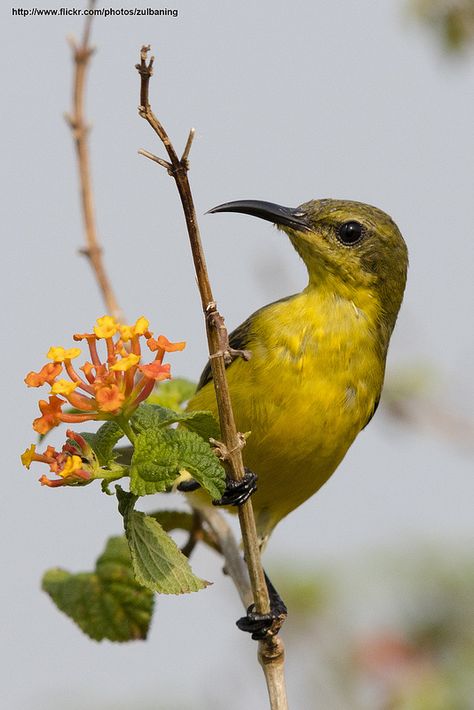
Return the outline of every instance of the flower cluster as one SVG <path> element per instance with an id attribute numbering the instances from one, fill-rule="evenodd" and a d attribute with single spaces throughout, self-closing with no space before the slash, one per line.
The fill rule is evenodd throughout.
<path id="1" fill-rule="evenodd" d="M 51 472 L 60 477 L 56 479 L 49 479 L 45 474 L 39 479 L 41 484 L 53 487 L 68 485 L 83 485 L 89 483 L 97 477 L 103 477 L 95 474 L 100 472 L 94 452 L 81 435 L 68 429 L 67 434 L 68 440 L 63 446 L 59 453 L 53 446 L 48 446 L 43 454 L 36 453 L 36 447 L 33 443 L 21 456 L 22 463 L 28 470 L 33 462 L 39 462 L 47 464 Z"/>
<path id="2" fill-rule="evenodd" d="M 44 365 L 39 372 L 29 372 L 24 381 L 30 387 L 38 387 L 47 384 L 51 387 L 49 399 L 39 401 L 41 416 L 34 420 L 32 428 L 42 436 L 61 422 L 78 423 L 90 420 L 104 420 L 120 417 L 128 419 L 141 402 L 145 400 L 152 392 L 155 382 L 170 378 L 170 365 L 162 363 L 165 352 L 183 350 L 185 342 L 171 343 L 163 334 L 154 340 L 146 318 L 140 317 L 134 325 L 121 325 L 113 317 L 105 315 L 97 320 L 92 333 L 74 334 L 74 341 L 86 341 L 91 358 L 79 368 L 81 376 L 71 362 L 81 354 L 80 348 L 51 347 L 47 355 L 50 362 Z M 145 338 L 147 347 L 156 355 L 150 364 L 142 364 L 141 338 Z M 105 358 L 102 362 L 97 346 L 100 339 L 105 342 Z M 63 412 L 63 407 L 68 404 L 73 411 Z M 69 379 L 59 378 L 64 372 Z"/>

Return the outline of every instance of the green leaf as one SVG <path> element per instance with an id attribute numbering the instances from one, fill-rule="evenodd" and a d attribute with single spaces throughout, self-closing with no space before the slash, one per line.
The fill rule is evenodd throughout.
<path id="1" fill-rule="evenodd" d="M 91 446 L 95 453 L 98 459 L 99 465 L 106 466 L 115 460 L 116 456 L 113 450 L 116 444 L 124 435 L 122 429 L 113 421 L 108 421 L 101 426 L 96 433 L 83 432 L 81 434 Z"/>
<path id="2" fill-rule="evenodd" d="M 193 431 L 208 443 L 210 438 L 216 439 L 220 439 L 220 429 L 218 424 L 211 412 L 195 410 L 197 411 L 184 412 L 179 420 L 188 430 Z"/>
<path id="3" fill-rule="evenodd" d="M 126 534 L 132 557 L 133 567 L 137 581 L 151 590 L 163 594 L 181 594 L 200 590 L 208 586 L 209 582 L 198 578 L 193 574 L 188 561 L 176 544 L 163 529 L 156 519 L 135 510 L 130 510 L 126 518 Z"/>
<path id="4" fill-rule="evenodd" d="M 158 405 L 175 410 L 181 409 L 181 405 L 188 400 L 189 400 L 196 390 L 196 383 L 183 378 L 173 378 L 172 380 L 159 383 L 147 400 L 148 403 Z"/>
<path id="5" fill-rule="evenodd" d="M 193 432 L 183 430 L 156 428 L 142 430 L 136 437 L 130 472 L 130 486 L 132 493 L 140 496 L 168 490 L 183 469 L 188 471 L 201 486 L 207 490 L 213 499 L 220 498 L 225 488 L 225 471 L 210 447 L 202 438 Z"/>
<path id="6" fill-rule="evenodd" d="M 148 632 L 153 610 L 153 594 L 135 580 L 129 548 L 124 536 L 109 538 L 104 552 L 97 561 L 95 572 L 72 574 L 62 569 L 57 568 L 46 571 L 42 581 L 42 587 L 49 595 L 58 608 L 68 616 L 91 638 L 98 641 L 106 639 L 121 642 L 146 638 Z"/>
<path id="7" fill-rule="evenodd" d="M 151 429 L 167 426 L 179 420 L 180 414 L 168 408 L 157 405 L 142 403 L 138 408 L 130 419 L 130 423 L 135 433 L 139 433 Z"/>
<path id="8" fill-rule="evenodd" d="M 207 441 L 211 438 L 219 438 L 220 432 L 219 426 L 211 412 L 201 411 L 177 412 L 165 407 L 145 403 L 138 408 L 131 420 L 131 425 L 135 432 L 141 432 L 148 429 L 163 427 L 167 427 L 175 423 L 180 423 L 188 429 L 198 434 Z"/>
<path id="9" fill-rule="evenodd" d="M 133 511 L 135 503 L 139 498 L 131 493 L 130 493 L 123 490 L 119 484 L 115 486 L 117 501 L 118 499 L 118 506 L 119 512 L 124 519 L 124 525 L 126 529 L 129 514 Z"/>

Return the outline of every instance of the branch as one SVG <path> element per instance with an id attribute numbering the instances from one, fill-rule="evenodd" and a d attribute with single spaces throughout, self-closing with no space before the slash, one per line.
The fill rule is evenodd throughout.
<path id="1" fill-rule="evenodd" d="M 89 44 L 92 15 L 88 15 L 85 21 L 84 30 L 81 44 L 77 44 L 73 38 L 68 38 L 73 53 L 74 69 L 73 94 L 73 104 L 71 113 L 65 116 L 73 135 L 76 149 L 80 183 L 81 200 L 86 241 L 86 247 L 80 251 L 88 258 L 100 289 L 108 313 L 123 321 L 122 312 L 119 306 L 106 272 L 102 257 L 102 253 L 97 234 L 90 168 L 88 141 L 89 128 L 86 122 L 84 112 L 84 101 L 86 77 L 90 59 L 94 50 Z M 90 0 L 89 9 L 93 8 L 96 0 Z"/>
<path id="2" fill-rule="evenodd" d="M 209 527 L 216 541 L 219 551 L 225 559 L 225 571 L 232 579 L 241 599 L 243 605 L 246 610 L 253 601 L 252 590 L 250 584 L 248 570 L 242 557 L 240 549 L 229 525 L 220 512 L 215 508 L 198 502 L 193 506 L 198 512 L 202 521 Z"/>
<path id="3" fill-rule="evenodd" d="M 154 161 L 164 164 L 168 172 L 175 180 L 184 212 L 205 320 L 211 366 L 217 402 L 221 433 L 226 454 L 226 466 L 229 476 L 238 482 L 245 475 L 242 455 L 242 438 L 237 430 L 231 404 L 225 369 L 226 361 L 229 351 L 228 335 L 223 318 L 218 311 L 210 285 L 192 194 L 188 179 L 188 158 L 194 134 L 193 129 L 189 135 L 183 155 L 179 158 L 164 128 L 152 110 L 149 101 L 149 82 L 153 72 L 154 57 L 147 61 L 150 46 L 141 46 L 140 63 L 136 65 L 141 78 L 139 115 L 147 121 L 162 142 L 170 162 L 151 156 Z M 262 614 L 270 612 L 270 604 L 259 552 L 259 545 L 251 499 L 238 508 L 245 560 L 247 564 L 255 610 Z M 285 710 L 287 706 L 283 670 L 284 648 L 275 628 L 275 634 L 259 642 L 259 660 L 265 673 L 272 710 Z"/>
<path id="4" fill-rule="evenodd" d="M 225 570 L 233 580 L 245 609 L 247 609 L 252 600 L 252 592 L 247 568 L 242 558 L 238 544 L 227 522 L 218 510 L 198 503 L 194 505 L 203 520 L 209 527 L 214 535 L 220 551 L 226 561 Z M 276 635 L 264 642 L 260 642 L 259 647 L 258 659 L 263 669 L 265 675 L 270 702 L 270 709 L 287 710 L 287 703 L 284 670 L 284 647 L 281 638 Z"/>

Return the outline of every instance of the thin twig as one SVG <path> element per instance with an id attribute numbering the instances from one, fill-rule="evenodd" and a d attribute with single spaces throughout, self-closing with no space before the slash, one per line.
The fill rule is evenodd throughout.
<path id="1" fill-rule="evenodd" d="M 149 83 L 153 70 L 154 57 L 147 61 L 150 46 L 142 46 L 140 54 L 140 62 L 136 67 L 141 77 L 139 115 L 146 120 L 158 136 L 167 151 L 171 167 L 168 171 L 175 180 L 183 207 L 205 320 L 211 367 L 218 408 L 221 433 L 227 454 L 225 463 L 230 476 L 239 482 L 244 476 L 242 453 L 242 438 L 237 431 L 231 404 L 225 369 L 227 353 L 229 349 L 228 338 L 223 318 L 218 311 L 212 292 L 203 251 L 192 194 L 187 175 L 189 154 L 194 133 L 190 133 L 183 155 L 183 160 L 179 158 L 164 128 L 153 112 L 149 102 Z M 239 516 L 245 559 L 248 568 L 255 611 L 265 614 L 270 611 L 269 598 L 261 563 L 254 514 L 250 499 L 239 508 Z M 285 710 L 287 706 L 283 669 L 284 650 L 282 641 L 277 635 L 279 627 L 275 627 L 272 634 L 259 643 L 259 660 L 265 673 L 272 710 Z"/>
<path id="2" fill-rule="evenodd" d="M 86 240 L 86 248 L 79 250 L 88 258 L 100 289 L 108 313 L 123 321 L 122 313 L 106 272 L 102 256 L 102 252 L 97 234 L 90 168 L 88 141 L 89 128 L 86 123 L 84 111 L 84 104 L 86 77 L 90 59 L 95 50 L 89 45 L 92 17 L 90 13 L 86 18 L 82 40 L 79 46 L 72 37 L 68 39 L 73 53 L 74 69 L 73 94 L 73 104 L 71 113 L 65 116 L 72 132 L 76 148 L 80 182 L 81 200 Z M 89 0 L 89 10 L 93 9 L 96 0 Z"/>
<path id="3" fill-rule="evenodd" d="M 187 163 L 193 140 L 194 140 L 195 134 L 195 129 L 191 127 L 189 134 L 186 145 L 181 158 L 181 163 Z"/>
<path id="4" fill-rule="evenodd" d="M 138 152 L 139 154 L 144 156 L 164 167 L 167 171 L 171 171 L 172 167 L 171 163 L 159 157 L 144 149 L 140 149 Z"/>
<path id="5" fill-rule="evenodd" d="M 215 508 L 198 502 L 194 505 L 204 523 L 208 526 L 215 537 L 220 551 L 226 561 L 225 571 L 232 579 L 241 599 L 243 605 L 246 610 L 253 600 L 248 570 L 242 557 L 240 549 L 238 544 L 229 525 L 220 512 Z"/>

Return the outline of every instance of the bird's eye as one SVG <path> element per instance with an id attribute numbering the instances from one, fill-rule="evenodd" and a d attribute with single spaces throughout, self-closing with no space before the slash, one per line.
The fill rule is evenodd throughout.
<path id="1" fill-rule="evenodd" d="M 338 238 L 341 243 L 347 246 L 352 246 L 358 243 L 362 239 L 364 232 L 363 226 L 357 221 L 352 220 L 344 223 L 338 228 L 337 235 Z"/>

